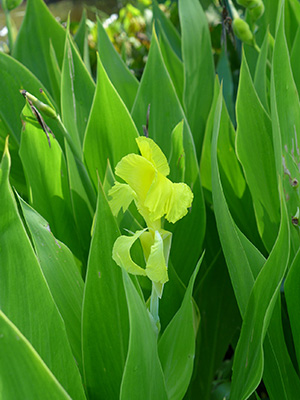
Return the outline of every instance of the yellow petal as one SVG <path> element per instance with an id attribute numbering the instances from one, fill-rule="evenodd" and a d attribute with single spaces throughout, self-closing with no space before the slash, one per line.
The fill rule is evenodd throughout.
<path id="1" fill-rule="evenodd" d="M 143 157 L 139 155 L 133 154 L 129 154 L 121 159 L 121 160 L 117 165 L 115 171 L 116 175 L 120 177 L 127 183 L 128 183 L 133 190 L 137 195 L 138 199 L 143 203 L 146 197 L 148 191 L 150 187 L 155 176 L 155 168 L 148 160 Z"/>
<path id="2" fill-rule="evenodd" d="M 124 213 L 126 211 L 132 201 L 132 200 L 136 199 L 136 194 L 132 188 L 128 185 L 126 184 L 122 184 L 118 182 L 115 182 L 114 186 L 109 190 L 108 195 L 112 198 L 108 201 L 111 207 L 113 215 L 117 215 L 120 209 L 122 208 Z"/>
<path id="3" fill-rule="evenodd" d="M 173 192 L 172 185 L 173 185 L 171 181 L 160 173 L 158 171 L 149 190 L 146 198 L 144 203 L 145 207 L 147 207 L 149 211 L 149 216 L 152 221 L 154 221 L 162 217 L 167 213 L 170 200 Z"/>
<path id="4" fill-rule="evenodd" d="M 142 235 L 145 229 L 136 232 L 133 236 L 125 236 L 123 235 L 118 237 L 114 244 L 113 248 L 112 257 L 113 259 L 119 266 L 123 268 L 129 273 L 136 275 L 141 275 L 146 276 L 146 270 L 137 265 L 132 259 L 130 254 L 130 250 L 135 241 Z"/>
<path id="5" fill-rule="evenodd" d="M 174 223 L 180 219 L 187 214 L 188 210 L 192 203 L 194 197 L 192 192 L 189 186 L 183 183 L 173 183 L 172 186 L 173 191 L 169 202 L 167 211 L 166 218 L 169 222 Z"/>
<path id="6" fill-rule="evenodd" d="M 155 287 L 158 292 L 158 296 L 161 297 L 163 285 L 165 283 L 168 281 L 168 275 L 167 268 L 164 255 L 164 251 L 163 240 L 161 236 L 158 231 L 155 231 L 155 236 L 154 243 L 151 247 L 150 254 L 146 266 L 146 273 L 149 278 L 153 282 L 157 284 Z"/>
<path id="7" fill-rule="evenodd" d="M 137 143 L 142 156 L 149 160 L 159 172 L 165 176 L 169 175 L 170 171 L 168 163 L 166 158 L 164 154 L 157 144 L 151 139 L 144 136 L 139 136 L 141 137 L 136 138 Z"/>

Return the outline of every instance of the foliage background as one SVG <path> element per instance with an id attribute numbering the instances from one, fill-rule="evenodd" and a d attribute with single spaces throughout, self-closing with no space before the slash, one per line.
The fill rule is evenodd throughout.
<path id="1" fill-rule="evenodd" d="M 63 26 L 54 19 L 42 0 L 28 0 L 25 18 L 16 38 L 9 37 L 9 54 L 0 51 L 0 149 L 3 154 L 0 170 L 0 361 L 1 393 L 4 399 L 103 399 L 196 399 L 298 399 L 300 393 L 299 370 L 299 156 L 300 109 L 299 104 L 299 39 L 300 5 L 297 0 L 264 0 L 264 15 L 254 23 L 243 7 L 237 7 L 253 31 L 257 48 L 238 42 L 236 49 L 227 39 L 227 52 L 221 42 L 222 25 L 207 23 L 212 15 L 220 15 L 222 9 L 196 0 L 181 0 L 170 9 L 174 19 L 169 19 L 156 2 L 140 9 L 127 5 L 118 19 L 105 30 L 99 18 L 95 24 L 91 24 L 84 13 L 79 26 Z M 149 281 L 130 276 L 114 264 L 111 256 L 113 243 L 125 228 L 134 231 L 143 224 L 134 208 L 116 218 L 112 215 L 108 201 L 108 192 L 114 181 L 114 167 L 124 155 L 137 152 L 135 137 L 143 134 L 150 103 L 148 132 L 164 152 L 170 164 L 172 181 L 185 181 L 193 190 L 195 198 L 189 214 L 176 225 L 164 224 L 173 234 L 169 276 L 160 305 L 161 333 L 156 337 L 146 308 L 151 288 Z M 19 90 L 27 90 L 57 111 L 54 120 L 39 110 L 56 138 L 50 137 L 51 148 L 44 133 Z M 134 259 L 143 263 L 141 250 L 138 246 L 132 251 Z M 7 26 L 11 9 L 19 4 L 6 1 Z"/>

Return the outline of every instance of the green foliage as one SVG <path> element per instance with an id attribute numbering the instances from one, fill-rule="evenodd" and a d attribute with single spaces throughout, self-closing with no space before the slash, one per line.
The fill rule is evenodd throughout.
<path id="1" fill-rule="evenodd" d="M 39 399 L 171 399 L 236 400 L 257 399 L 288 400 L 300 398 L 299 362 L 300 205 L 300 111 L 299 92 L 300 8 L 297 0 L 262 0 L 240 1 L 239 13 L 228 0 L 220 4 L 194 0 L 180 0 L 166 6 L 146 0 L 124 5 L 117 19 L 108 24 L 98 19 L 91 28 L 85 12 L 74 35 L 56 21 L 42 0 L 28 0 L 24 19 L 16 40 L 9 34 L 10 56 L 0 52 L 0 149 L 3 154 L 0 169 L 0 366 L 1 397 L 8 400 Z M 177 183 L 184 182 L 193 190 L 194 199 L 186 216 L 176 223 L 151 219 L 151 227 L 141 219 L 148 211 L 145 199 L 139 193 L 140 209 L 125 201 L 134 198 L 134 185 L 115 185 L 121 194 L 114 198 L 125 209 L 115 216 L 109 191 L 115 183 L 115 168 L 122 158 L 131 153 L 141 162 L 135 172 L 143 189 L 150 179 L 152 189 L 161 177 L 158 153 L 139 155 L 136 140 L 141 135 L 150 136 L 164 153 L 163 168 L 170 166 L 170 181 Z M 117 239 L 144 229 L 144 239 L 135 242 L 128 257 L 142 269 L 150 258 L 168 264 L 168 281 L 164 280 L 162 298 L 158 299 L 148 277 L 129 274 L 115 263 L 111 255 Z M 230 31 L 230 17 L 240 20 L 252 38 L 241 43 Z M 3 1 L 7 24 L 10 30 L 10 13 L 21 1 Z M 167 209 L 165 188 L 162 182 L 156 199 L 151 198 L 155 208 L 164 199 Z M 155 177 L 141 176 L 142 166 L 148 163 L 155 166 Z M 149 246 L 153 231 L 166 235 Z M 222 32 L 228 36 L 227 45 L 220 39 Z M 155 258 L 162 242 L 161 258 Z M 223 14 L 223 27 L 217 24 Z"/>

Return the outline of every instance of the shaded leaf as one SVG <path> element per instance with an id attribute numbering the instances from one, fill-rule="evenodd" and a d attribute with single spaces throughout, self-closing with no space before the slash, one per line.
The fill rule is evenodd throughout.
<path id="1" fill-rule="evenodd" d="M 1 395 L 8 400 L 18 400 L 40 398 L 47 400 L 64 400 L 71 399 L 47 367 L 34 349 L 26 339 L 10 320 L 6 316 L 0 309 L 0 335 L 1 349 L 0 353 L 1 385 Z"/>
<path id="2" fill-rule="evenodd" d="M 101 184 L 98 193 L 98 201 L 89 258 L 85 287 L 83 308 L 82 331 L 84 373 L 86 386 L 90 399 L 106 398 L 111 399 L 119 399 L 120 386 L 127 352 L 129 331 L 128 320 L 128 314 L 121 270 L 112 259 L 112 251 L 113 245 L 120 233 L 105 196 Z"/>
<path id="3" fill-rule="evenodd" d="M 165 378 L 166 388 L 168 395 L 168 399 L 182 399 L 188 387 L 192 375 L 195 353 L 195 333 L 194 324 L 195 326 L 192 296 L 193 288 L 196 277 L 203 259 L 203 255 L 198 263 L 187 287 L 183 301 L 180 308 L 164 331 L 159 341 L 158 346 L 159 357 L 161 362 Z"/>
<path id="4" fill-rule="evenodd" d="M 123 156 L 133 152 L 137 152 L 137 147 L 135 138 L 139 135 L 129 113 L 121 98 L 109 79 L 99 57 L 98 58 L 98 64 L 97 85 L 84 142 L 84 155 L 87 167 L 95 187 L 97 187 L 97 170 L 101 181 L 105 174 L 108 158 L 113 169 Z"/>
<path id="5" fill-rule="evenodd" d="M 136 400 L 144 399 L 146 400 L 159 399 L 163 400 L 168 399 L 165 386 L 164 377 L 158 354 L 156 333 L 150 319 L 150 317 L 145 305 L 139 295 L 126 271 L 122 270 L 129 315 L 130 327 L 130 331 L 128 353 L 124 370 L 121 387 L 120 400 L 125 400 L 129 399 Z"/>
<path id="6" fill-rule="evenodd" d="M 115 49 L 99 19 L 97 19 L 98 45 L 98 49 L 101 61 L 104 68 L 109 78 L 112 83 L 125 104 L 128 110 L 130 111 L 133 105 L 134 101 L 138 88 L 139 84 L 133 73 L 126 66 L 120 56 Z"/>

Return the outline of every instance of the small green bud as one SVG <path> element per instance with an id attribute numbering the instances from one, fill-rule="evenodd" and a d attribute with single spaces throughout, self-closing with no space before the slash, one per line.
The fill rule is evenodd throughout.
<path id="1" fill-rule="evenodd" d="M 263 14 L 265 9 L 263 2 L 259 2 L 261 3 L 254 7 L 249 9 L 250 14 L 253 20 L 254 21 L 258 20 Z"/>
<path id="2" fill-rule="evenodd" d="M 252 32 L 250 29 L 249 25 L 244 20 L 240 18 L 236 18 L 233 22 L 233 30 L 236 36 L 243 42 L 249 45 L 254 45 L 255 43 L 254 37 Z"/>
<path id="3" fill-rule="evenodd" d="M 39 100 L 33 95 L 25 90 L 20 90 L 21 94 L 27 99 L 31 101 L 34 106 L 40 111 L 49 117 L 55 119 L 57 116 L 55 109 L 48 105 L 44 103 Z"/>

